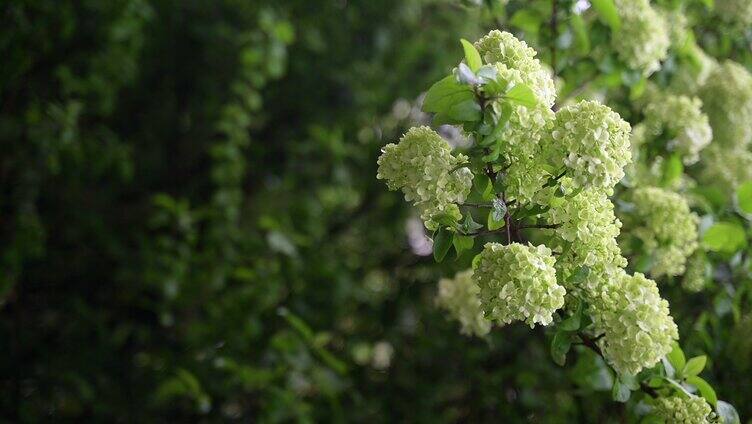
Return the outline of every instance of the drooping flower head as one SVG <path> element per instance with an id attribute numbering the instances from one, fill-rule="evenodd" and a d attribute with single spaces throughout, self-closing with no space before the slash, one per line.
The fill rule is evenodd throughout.
<path id="1" fill-rule="evenodd" d="M 685 398 L 677 396 L 663 397 L 656 399 L 655 414 L 666 421 L 666 423 L 677 424 L 708 424 L 716 422 L 714 414 L 709 404 L 703 398 L 696 396 L 692 396 Z"/>
<path id="2" fill-rule="evenodd" d="M 575 184 L 580 187 L 593 187 L 605 189 L 608 194 L 624 175 L 623 167 L 631 162 L 631 156 L 629 136 L 631 127 L 619 115 L 606 106 L 594 101 L 582 101 L 576 104 L 567 106 L 557 112 L 552 133 L 552 148 L 558 151 L 559 161 L 568 168 L 567 175 L 571 176 Z"/>
<path id="3" fill-rule="evenodd" d="M 672 349 L 672 343 L 678 339 L 678 329 L 669 313 L 668 302 L 661 298 L 655 282 L 638 273 L 631 276 L 621 271 L 620 277 L 613 281 L 607 290 L 603 290 L 601 298 L 590 306 L 596 326 L 606 334 L 601 341 L 601 348 L 606 359 L 619 374 L 635 375 L 644 368 L 652 367 Z"/>
<path id="4" fill-rule="evenodd" d="M 377 178 L 385 179 L 390 190 L 402 189 L 406 200 L 422 208 L 422 217 L 429 227 L 436 227 L 431 218 L 439 214 L 446 213 L 458 218 L 460 214 L 456 203 L 464 203 L 472 184 L 472 173 L 466 168 L 456 168 L 467 161 L 467 157 L 463 155 L 452 155 L 450 146 L 439 134 L 427 127 L 413 127 L 405 134 L 398 144 L 389 144 L 384 147 L 382 155 L 378 159 L 379 168 Z"/>
<path id="5" fill-rule="evenodd" d="M 506 324 L 517 320 L 525 322 L 532 327 L 537 323 L 547 325 L 553 321 L 553 313 L 564 305 L 565 289 L 556 282 L 555 260 L 548 248 L 542 245 L 536 246 L 514 243 L 507 245 L 495 243 L 486 243 L 474 270 L 474 278 L 480 288 L 481 304 L 487 318 L 502 324 Z"/>
<path id="6" fill-rule="evenodd" d="M 639 70 L 645 75 L 649 75 L 656 71 L 660 68 L 660 62 L 666 58 L 670 42 L 667 25 L 662 16 L 650 6 L 649 0 L 616 0 L 615 4 L 621 21 L 621 28 L 612 35 L 612 45 L 620 59 L 626 63 L 631 69 Z"/>
<path id="7" fill-rule="evenodd" d="M 477 283 L 473 278 L 473 270 L 467 270 L 462 272 L 457 273 L 453 279 L 444 278 L 439 281 L 438 286 L 438 293 L 436 299 L 437 304 L 448 312 L 452 318 L 460 322 L 462 334 L 469 335 L 482 336 L 490 332 L 491 322 L 484 317 L 479 296 L 480 289 Z"/>

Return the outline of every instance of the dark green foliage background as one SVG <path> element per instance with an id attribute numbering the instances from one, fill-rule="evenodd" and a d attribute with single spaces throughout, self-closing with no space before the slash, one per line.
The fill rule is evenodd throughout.
<path id="1" fill-rule="evenodd" d="M 404 222 L 412 213 L 399 194 L 389 193 L 375 177 L 380 146 L 397 138 L 409 123 L 391 109 L 396 99 L 413 100 L 461 59 L 458 37 L 473 39 L 500 24 L 517 31 L 507 20 L 521 4 L 511 4 L 506 16 L 486 5 L 436 0 L 383 1 L 9 0 L 0 4 L 0 141 L 0 415 L 9 423 L 67 419 L 124 422 L 168 421 L 349 422 L 606 422 L 632 419 L 634 413 L 611 401 L 597 362 L 584 351 L 572 356 L 566 369 L 553 365 L 543 330 L 516 325 L 494 331 L 488 340 L 466 338 L 432 303 L 437 279 L 468 266 L 469 257 L 435 266 L 432 259 L 414 255 L 407 244 Z M 708 380 L 746 417 L 751 416 L 750 345 L 744 341 L 752 327 L 749 300 L 721 289 L 692 296 L 672 286 L 666 290 L 689 354 L 708 353 L 712 359 Z M 385 340 L 395 348 L 390 368 L 381 370 L 358 358 L 357 352 Z M 534 46 L 552 38 L 545 28 L 525 38 Z M 719 44 L 716 56 L 740 56 L 735 46 Z M 529 2 L 533 14 L 550 9 L 550 1 Z M 559 53 L 560 68 L 566 69 L 567 54 Z"/>

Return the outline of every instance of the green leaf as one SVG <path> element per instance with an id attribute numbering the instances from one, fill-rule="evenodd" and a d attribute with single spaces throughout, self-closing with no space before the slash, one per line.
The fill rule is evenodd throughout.
<path id="1" fill-rule="evenodd" d="M 487 226 L 490 231 L 493 231 L 501 228 L 505 226 L 505 221 L 503 216 L 501 220 L 496 220 L 494 216 L 495 215 L 493 210 L 491 210 L 488 215 L 488 219 Z"/>
<path id="2" fill-rule="evenodd" d="M 582 281 L 582 280 L 588 276 L 590 272 L 590 268 L 587 266 L 582 266 L 578 268 L 576 272 L 572 273 L 567 279 L 567 283 L 574 283 Z"/>
<path id="3" fill-rule="evenodd" d="M 493 197 L 493 186 L 489 177 L 482 173 L 478 172 L 474 174 L 473 183 L 473 188 L 480 198 L 484 200 L 491 200 Z"/>
<path id="4" fill-rule="evenodd" d="M 586 25 L 581 15 L 577 14 L 572 14 L 571 21 L 572 31 L 575 37 L 575 45 L 577 50 L 581 55 L 585 55 L 589 52 L 591 47 Z"/>
<path id="5" fill-rule="evenodd" d="M 559 331 L 554 334 L 551 345 L 551 355 L 555 363 L 561 366 L 564 366 L 566 362 L 566 356 L 571 347 L 572 343 L 571 335 L 564 331 Z"/>
<path id="6" fill-rule="evenodd" d="M 468 250 L 472 248 L 474 244 L 474 238 L 471 236 L 458 234 L 454 234 L 453 239 L 453 244 L 456 251 L 458 258 L 464 250 Z"/>
<path id="7" fill-rule="evenodd" d="M 717 400 L 716 411 L 718 415 L 721 419 L 721 424 L 740 424 L 740 418 L 738 413 L 734 407 L 730 404 L 721 400 Z"/>
<path id="8" fill-rule="evenodd" d="M 450 110 L 454 105 L 470 100 L 474 100 L 474 94 L 469 86 L 460 84 L 456 79 L 454 75 L 450 75 L 434 84 L 428 91 L 425 96 L 422 108 L 424 112 L 441 113 L 449 114 Z"/>
<path id="9" fill-rule="evenodd" d="M 695 375 L 691 375 L 686 378 L 686 382 L 691 385 L 696 387 L 702 396 L 710 404 L 714 407 L 716 407 L 717 401 L 717 396 L 713 388 L 703 379 Z"/>
<path id="10" fill-rule="evenodd" d="M 451 105 L 446 114 L 453 120 L 461 122 L 476 122 L 481 120 L 482 115 L 480 106 L 473 98 Z"/>
<path id="11" fill-rule="evenodd" d="M 574 313 L 560 323 L 560 328 L 565 331 L 575 331 L 579 329 L 582 321 L 581 319 L 582 315 L 582 302 L 578 302 L 577 307 Z"/>
<path id="12" fill-rule="evenodd" d="M 672 351 L 667 354 L 666 356 L 669 361 L 675 370 L 681 370 L 685 367 L 686 363 L 685 356 L 681 348 L 678 343 L 674 342 L 672 346 Z"/>
<path id="13" fill-rule="evenodd" d="M 612 31 L 617 32 L 621 26 L 621 20 L 613 0 L 591 0 L 591 4 L 597 12 L 600 18 L 611 27 Z"/>
<path id="14" fill-rule="evenodd" d="M 464 233 L 471 233 L 483 227 L 482 226 L 482 225 L 474 221 L 473 216 L 469 213 L 468 213 L 465 218 L 464 222 L 462 223 L 461 228 Z"/>
<path id="15" fill-rule="evenodd" d="M 524 84 L 517 84 L 511 88 L 504 96 L 508 101 L 530 108 L 536 106 L 538 102 L 537 98 L 535 94 L 530 87 Z"/>
<path id="16" fill-rule="evenodd" d="M 709 250 L 717 252 L 729 253 L 733 253 L 747 245 L 745 230 L 739 224 L 730 222 L 718 222 L 707 229 L 702 238 L 704 246 Z"/>
<path id="17" fill-rule="evenodd" d="M 739 209 L 743 212 L 748 214 L 752 214 L 752 181 L 748 181 L 739 186 L 736 193 L 736 198 Z"/>
<path id="18" fill-rule="evenodd" d="M 663 164 L 662 175 L 662 186 L 667 187 L 673 185 L 680 178 L 683 173 L 683 164 L 678 154 L 674 154 L 667 159 Z"/>
<path id="19" fill-rule="evenodd" d="M 482 60 L 479 53 L 472 43 L 464 39 L 460 39 L 464 51 L 466 64 L 473 72 L 477 72 L 482 65 Z"/>
<path id="20" fill-rule="evenodd" d="M 705 199 L 708 203 L 714 210 L 718 210 L 724 207 L 726 203 L 726 196 L 723 191 L 716 187 L 708 186 L 698 187 L 692 190 L 693 193 Z"/>
<path id="21" fill-rule="evenodd" d="M 453 233 L 447 230 L 442 226 L 434 235 L 433 243 L 434 257 L 437 262 L 442 262 L 447 253 L 452 245 Z"/>
<path id="22" fill-rule="evenodd" d="M 691 358 L 686 364 L 682 371 L 682 375 L 687 376 L 695 376 L 699 374 L 703 370 L 705 366 L 708 358 L 704 355 L 695 357 Z"/>
<path id="23" fill-rule="evenodd" d="M 507 206 L 502 199 L 496 198 L 492 201 L 493 209 L 492 207 L 493 220 L 498 221 L 503 220 L 506 215 L 507 211 Z"/>
<path id="24" fill-rule="evenodd" d="M 440 225 L 445 227 L 456 228 L 457 224 L 457 220 L 454 216 L 447 213 L 442 213 L 440 214 L 432 215 L 431 220 L 440 224 Z"/>
<path id="25" fill-rule="evenodd" d="M 535 205 L 528 209 L 521 209 L 516 215 L 516 219 L 520 219 L 541 214 L 548 211 L 551 206 Z"/>
<path id="26" fill-rule="evenodd" d="M 612 399 L 618 402 L 624 403 L 628 401 L 631 395 L 631 391 L 629 387 L 622 383 L 617 377 L 614 382 L 612 389 Z"/>
<path id="27" fill-rule="evenodd" d="M 641 387 L 637 379 L 634 375 L 628 374 L 620 374 L 618 378 L 620 382 L 631 390 L 637 390 Z"/>

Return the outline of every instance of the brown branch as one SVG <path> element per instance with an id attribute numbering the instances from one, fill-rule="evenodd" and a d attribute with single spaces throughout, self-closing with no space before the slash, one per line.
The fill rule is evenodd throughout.
<path id="1" fill-rule="evenodd" d="M 521 225 L 516 228 L 521 229 L 527 229 L 531 228 L 544 229 L 554 229 L 558 228 L 562 225 L 560 224 L 533 224 L 529 225 Z"/>

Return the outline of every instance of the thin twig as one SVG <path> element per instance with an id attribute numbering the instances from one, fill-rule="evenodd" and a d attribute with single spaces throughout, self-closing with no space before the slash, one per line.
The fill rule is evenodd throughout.
<path id="1" fill-rule="evenodd" d="M 562 225 L 560 224 L 533 224 L 529 225 L 523 225 L 516 227 L 519 229 L 527 229 L 531 228 L 544 229 L 554 229 L 558 228 Z"/>

